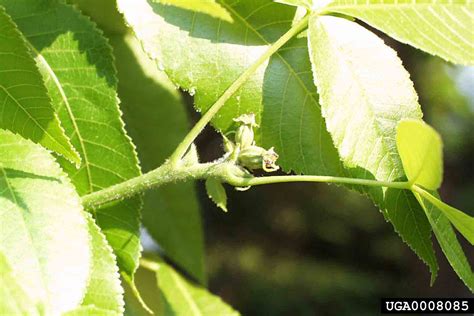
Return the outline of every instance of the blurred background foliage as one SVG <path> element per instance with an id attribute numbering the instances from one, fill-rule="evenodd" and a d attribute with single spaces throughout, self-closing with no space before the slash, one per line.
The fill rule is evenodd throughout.
<path id="1" fill-rule="evenodd" d="M 380 297 L 466 297 L 471 295 L 452 270 L 435 242 L 440 268 L 439 277 L 434 285 L 430 286 L 429 270 L 401 240 L 370 201 L 361 195 L 333 185 L 317 184 L 284 184 L 256 187 L 244 192 L 238 192 L 228 187 L 230 213 L 223 213 L 207 197 L 202 182 L 185 189 L 196 195 L 200 203 L 205 236 L 206 269 L 209 289 L 245 315 L 378 315 Z M 115 50 L 120 82 L 119 91 L 123 110 L 128 117 L 141 112 L 134 122 L 126 117 L 127 128 L 138 147 L 146 147 L 142 164 L 146 171 L 162 162 L 187 130 L 170 126 L 184 126 L 187 114 L 190 127 L 199 117 L 192 107 L 192 97 L 176 90 L 156 68 L 142 56 L 115 8 L 113 0 L 74 0 L 79 7 L 96 21 L 110 39 Z M 427 121 L 441 134 L 444 142 L 445 174 L 440 194 L 445 201 L 473 215 L 474 193 L 474 67 L 455 66 L 398 42 L 373 30 L 398 52 L 413 80 Z M 155 201 L 151 207 L 145 207 L 144 220 L 154 223 L 147 227 L 152 236 L 160 233 L 159 218 L 165 215 L 170 204 L 186 213 L 186 207 L 198 208 L 192 196 L 183 200 L 173 195 L 173 191 L 165 188 L 163 192 L 145 199 Z M 222 155 L 222 144 L 219 135 L 209 127 L 196 141 L 202 161 L 212 160 Z M 154 274 L 139 270 L 136 280 L 146 302 L 157 311 L 166 312 L 156 290 Z M 160 252 L 162 248 L 154 243 L 144 229 L 143 244 L 148 253 Z M 139 138 L 146 128 L 153 137 L 151 142 Z M 159 107 L 154 116 L 147 116 L 146 108 Z M 132 305 L 127 312 L 133 316 L 140 308 Z M 468 258 L 474 263 L 474 252 L 467 251 Z M 167 126 L 157 126 L 158 122 L 165 122 Z M 134 302 L 129 294 L 126 301 Z"/>

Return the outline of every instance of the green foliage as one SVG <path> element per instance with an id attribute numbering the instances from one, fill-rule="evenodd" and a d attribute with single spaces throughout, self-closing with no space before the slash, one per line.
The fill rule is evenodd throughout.
<path id="1" fill-rule="evenodd" d="M 206 283 L 203 231 L 194 180 L 203 178 L 208 196 L 219 207 L 227 212 L 227 199 L 224 182 L 241 189 L 263 184 L 300 181 L 339 183 L 369 196 L 406 243 L 430 267 L 433 283 L 438 267 L 431 240 L 432 229 L 455 273 L 474 292 L 474 275 L 453 227 L 474 246 L 474 218 L 441 201 L 436 191 L 444 180 L 441 136 L 421 120 L 422 114 L 414 87 L 396 52 L 352 18 L 357 18 L 403 42 L 459 64 L 474 64 L 471 52 L 474 48 L 473 7 L 471 1 L 357 1 L 263 0 L 252 1 L 116 0 L 107 0 L 98 4 L 88 0 L 70 0 L 95 19 L 105 32 L 73 6 L 59 0 L 0 0 L 0 237 L 0 313 L 32 315 L 144 315 L 146 301 L 158 315 L 239 315 L 234 310 L 203 287 Z M 224 156 L 212 162 L 200 162 L 195 139 L 209 122 L 224 136 Z M 160 246 L 159 260 L 141 260 L 140 223 Z M 202 117 L 187 134 L 188 121 L 184 100 L 176 88 L 188 91 Z M 134 280 L 139 264 L 157 275 Z M 259 169 L 270 172 L 280 169 L 296 175 L 256 176 Z M 183 270 L 185 277 L 162 257 Z M 122 289 L 120 274 L 128 287 Z M 126 134 L 124 121 L 133 140 Z"/>
<path id="2" fill-rule="evenodd" d="M 442 211 L 435 205 L 428 200 L 423 198 L 418 194 L 414 194 L 424 209 L 427 216 L 433 228 L 433 230 L 446 257 L 456 273 L 463 281 L 470 290 L 472 292 L 474 292 L 474 274 L 461 246 L 451 225 L 447 217 L 444 216 Z"/>
<path id="3" fill-rule="evenodd" d="M 171 311 L 169 315 L 183 316 L 194 315 L 192 316 L 209 315 L 220 315 L 224 316 L 239 315 L 239 313 L 234 310 L 223 302 L 220 298 L 213 295 L 203 288 L 189 281 L 176 272 L 172 267 L 161 261 L 150 263 L 150 268 L 155 269 L 158 286 Z"/>
<path id="4" fill-rule="evenodd" d="M 276 2 L 289 5 L 296 6 L 300 6 L 304 7 L 308 9 L 311 9 L 312 5 L 312 0 L 273 0 Z"/>
<path id="5" fill-rule="evenodd" d="M 36 59 L 41 68 L 48 91 L 63 126 L 72 143 L 81 155 L 82 163 L 79 169 L 61 158 L 61 165 L 68 174 L 80 195 L 96 191 L 140 174 L 133 146 L 124 130 L 118 107 L 116 89 L 117 83 L 111 48 L 92 22 L 70 6 L 52 1 L 46 1 L 39 3 L 35 0 L 1 0 L 0 5 L 4 6 L 26 38 L 37 51 Z M 138 234 L 139 224 L 140 198 L 135 198 L 93 212 L 97 222 L 103 231 L 116 254 L 120 269 L 131 278 L 138 264 L 140 249 Z"/>
<path id="6" fill-rule="evenodd" d="M 214 0 L 202 0 L 198 1 L 180 0 L 152 0 L 165 5 L 170 5 L 178 7 L 183 9 L 190 10 L 201 13 L 204 13 L 214 17 L 219 18 L 227 22 L 233 22 L 231 15 L 218 3 Z"/>
<path id="7" fill-rule="evenodd" d="M 162 164 L 185 134 L 188 126 L 185 109 L 179 94 L 166 76 L 154 66 L 141 49 L 137 40 L 131 35 L 111 37 L 118 69 L 119 85 L 118 90 L 121 101 L 127 128 L 137 147 L 143 173 L 149 171 Z M 143 218 L 143 225 L 164 250 L 166 255 L 187 271 L 199 281 L 205 284 L 204 259 L 204 241 L 199 207 L 196 196 L 194 184 L 190 183 L 170 184 L 160 189 L 147 192 L 144 197 Z"/>
<path id="8" fill-rule="evenodd" d="M 1 56 L 0 63 L 0 97 L 1 101 L 0 110 L 2 114 L 0 121 L 0 128 L 5 128 L 17 133 L 63 155 L 75 163 L 80 165 L 80 158 L 71 145 L 59 123 L 58 119 L 51 106 L 48 95 L 40 74 L 34 62 L 30 57 L 30 53 L 27 44 L 15 25 L 5 13 L 4 9 L 0 7 L 0 28 L 2 36 L 0 38 L 0 52 Z"/>
<path id="9" fill-rule="evenodd" d="M 0 252 L 0 284 L 2 285 L 0 288 L 0 298 L 3 298 L 0 302 L 0 313 L 3 315 L 40 315 L 41 311 L 41 307 L 39 308 L 32 302 L 22 287 L 18 282 L 5 256 Z"/>
<path id="10" fill-rule="evenodd" d="M 386 181 L 397 181 L 405 177 L 401 160 L 398 156 L 395 135 L 398 121 L 409 118 L 421 118 L 422 114 L 413 85 L 395 52 L 383 43 L 377 36 L 353 22 L 341 18 L 328 16 L 326 17 L 313 17 L 309 24 L 308 40 L 314 78 L 320 96 L 321 110 L 326 120 L 327 129 L 331 134 L 342 160 L 354 176 L 360 178 L 369 178 Z M 437 268 L 436 260 L 431 244 L 431 228 L 421 209 L 411 195 L 389 189 L 369 191 L 375 202 L 384 210 L 386 218 L 391 221 L 399 234 L 429 266 L 435 279 Z M 406 225 L 407 219 L 412 225 Z"/>
<path id="11" fill-rule="evenodd" d="M 123 292 L 120 282 L 120 278 L 118 268 L 116 264 L 116 258 L 104 235 L 88 213 L 87 219 L 89 228 L 89 234 L 91 242 L 92 259 L 88 282 L 86 291 L 81 303 L 81 308 L 86 310 L 90 308 L 99 309 L 107 314 L 113 314 L 117 315 L 122 314 L 124 309 Z M 79 309 L 75 313 L 79 313 Z M 102 294 L 107 292 L 107 295 Z"/>
<path id="12" fill-rule="evenodd" d="M 210 199 L 220 208 L 225 212 L 227 212 L 227 196 L 224 187 L 220 181 L 214 178 L 208 178 L 205 183 L 207 193 Z"/>
<path id="13" fill-rule="evenodd" d="M 87 225 L 79 198 L 69 180 L 49 152 L 42 147 L 8 131 L 0 130 L 0 218 L 2 225 L 0 231 L 0 252 L 8 263 L 2 263 L 2 270 L 14 275 L 17 285 L 13 284 L 11 289 L 1 294 L 15 293 L 17 299 L 25 304 L 29 301 L 33 306 L 22 306 L 30 311 L 43 312 L 47 314 L 58 314 L 72 309 L 80 303 L 87 284 L 89 267 L 91 260 Z M 0 297 L 1 310 L 4 304 L 12 304 L 6 298 Z M 27 297 L 24 301 L 21 296 Z"/>
<path id="14" fill-rule="evenodd" d="M 443 175 L 442 150 L 442 145 L 440 137 L 431 127 L 419 120 L 404 120 L 399 123 L 397 127 L 397 135 L 396 139 L 397 145 L 406 175 L 408 179 L 411 183 L 420 185 L 431 190 L 435 190 L 439 188 L 441 184 Z"/>
<path id="15" fill-rule="evenodd" d="M 407 177 L 412 185 L 421 186 L 430 190 L 437 190 L 441 184 L 443 168 L 442 161 L 442 143 L 439 135 L 429 126 L 420 120 L 404 120 L 399 123 L 397 127 L 397 145 Z M 466 238 L 472 244 L 474 244 L 474 218 L 473 218 L 441 201 L 423 189 L 414 187 L 414 191 L 424 200 L 424 204 L 431 204 L 443 213 L 451 222 Z"/>
<path id="16" fill-rule="evenodd" d="M 471 52 L 474 48 L 474 29 L 472 25 L 472 13 L 474 9 L 474 4 L 469 0 L 458 0 L 454 1 L 446 0 L 439 1 L 429 0 L 397 0 L 384 1 L 376 0 L 335 0 L 322 10 L 346 14 L 355 17 L 384 32 L 398 40 L 455 63 L 470 65 L 474 64 L 474 56 Z"/>

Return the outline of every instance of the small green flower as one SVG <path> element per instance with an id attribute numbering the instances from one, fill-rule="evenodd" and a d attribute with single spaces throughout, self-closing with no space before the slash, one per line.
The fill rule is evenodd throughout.
<path id="1" fill-rule="evenodd" d="M 256 123 L 255 116 L 254 114 L 244 114 L 233 120 L 236 122 L 241 124 L 240 125 L 236 133 L 235 138 L 236 145 L 240 145 L 240 148 L 243 149 L 254 145 L 254 127 L 259 127 Z"/>

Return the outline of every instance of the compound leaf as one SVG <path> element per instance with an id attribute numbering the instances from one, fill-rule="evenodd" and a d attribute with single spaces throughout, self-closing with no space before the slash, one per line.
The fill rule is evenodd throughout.
<path id="1" fill-rule="evenodd" d="M 232 17 L 227 10 L 214 0 L 201 0 L 197 1 L 181 0 L 152 0 L 162 4 L 175 6 L 184 9 L 207 14 L 213 17 L 215 17 L 227 22 L 233 22 Z"/>
<path id="2" fill-rule="evenodd" d="M 143 0 L 131 2 L 119 0 L 118 6 L 150 57 L 157 61 L 158 68 L 163 68 L 173 82 L 194 95 L 195 104 L 199 111 L 206 111 L 232 82 L 261 55 L 267 48 L 290 28 L 297 8 L 264 0 L 254 1 L 243 4 L 239 2 L 221 2 L 234 17 L 234 24 L 222 24 L 208 17 L 157 4 L 153 4 Z M 274 147 L 280 156 L 278 163 L 284 170 L 298 173 L 349 176 L 360 175 L 344 169 L 322 116 L 313 82 L 306 40 L 300 37 L 290 41 L 274 54 L 267 63 L 261 66 L 224 106 L 213 119 L 212 124 L 224 134 L 235 128 L 233 119 L 243 114 L 254 113 L 261 128 L 256 132 L 257 143 L 265 147 Z M 420 255 L 431 267 L 434 276 L 437 268 L 430 238 L 430 226 L 414 197 L 398 190 L 387 192 L 385 199 L 380 189 L 371 193 L 376 202 L 392 220 L 397 230 L 405 229 L 400 234 Z"/>
<path id="3" fill-rule="evenodd" d="M 313 69 L 314 80 L 320 94 L 320 101 L 323 115 L 326 119 L 326 124 L 342 159 L 347 167 L 351 168 L 353 177 L 371 178 L 383 181 L 399 181 L 405 178 L 403 166 L 397 151 L 396 142 L 396 128 L 399 121 L 408 118 L 419 119 L 422 115 L 415 90 L 407 72 L 394 51 L 383 43 L 377 36 L 353 22 L 341 18 L 326 16 L 321 17 L 313 16 L 310 20 L 308 40 Z M 423 211 L 410 194 L 397 190 L 385 190 L 380 189 L 367 191 L 384 211 L 386 218 L 392 222 L 396 230 L 409 245 L 429 266 L 434 280 L 437 270 L 436 258 L 431 243 L 431 228 Z"/>
<path id="4" fill-rule="evenodd" d="M 322 10 L 341 13 L 355 17 L 384 32 L 396 39 L 432 54 L 439 56 L 451 62 L 470 65 L 474 64 L 474 26 L 474 3 L 469 0 L 389 0 L 334 0 Z"/>
<path id="5" fill-rule="evenodd" d="M 411 183 L 418 184 L 430 190 L 435 190 L 439 188 L 441 184 L 443 175 L 442 148 L 442 142 L 440 137 L 437 132 L 421 120 L 403 120 L 398 123 L 396 141 L 398 150 L 406 176 Z"/>
<path id="6" fill-rule="evenodd" d="M 0 128 L 8 129 L 34 141 L 62 155 L 79 166 L 80 158 L 77 152 L 73 148 L 60 125 L 52 107 L 45 87 L 37 67 L 24 39 L 9 16 L 5 12 L 0 6 L 0 29 L 1 33 L 0 40 L 0 109 Z"/>
<path id="7" fill-rule="evenodd" d="M 163 72 L 159 71 L 142 50 L 139 42 L 131 35 L 111 37 L 111 42 L 113 46 L 118 67 L 119 85 L 119 95 L 122 101 L 122 107 L 127 127 L 137 146 L 143 172 L 152 170 L 164 162 L 184 136 L 188 129 L 188 118 L 181 96 Z M 143 224 L 147 230 L 163 249 L 168 257 L 202 283 L 206 281 L 204 270 L 204 242 L 200 211 L 194 183 L 169 184 L 156 190 L 147 191 L 144 197 Z"/>
<path id="8" fill-rule="evenodd" d="M 40 66 L 55 108 L 68 136 L 82 158 L 83 163 L 78 170 L 62 158 L 61 163 L 81 196 L 110 186 L 140 174 L 136 156 L 131 140 L 126 134 L 118 105 L 116 71 L 113 64 L 112 50 L 101 33 L 90 20 L 83 16 L 71 6 L 54 1 L 18 0 L 0 0 L 0 5 L 4 6 L 27 39 L 37 51 L 37 61 Z M 137 267 L 140 254 L 139 233 L 139 215 L 141 204 L 140 198 L 134 198 L 123 202 L 114 203 L 107 207 L 94 211 L 95 218 L 116 254 L 120 270 L 130 278 Z"/>
<path id="9" fill-rule="evenodd" d="M 8 131 L 0 130 L 0 220 L 1 224 L 0 235 L 0 251 L 7 259 L 17 284 L 21 285 L 24 293 L 43 314 L 56 315 L 72 309 L 79 305 L 86 289 L 90 264 L 90 251 L 87 225 L 79 198 L 68 178 L 55 161 L 53 156 L 44 148 Z M 0 303 L 5 300 L 0 297 Z"/>

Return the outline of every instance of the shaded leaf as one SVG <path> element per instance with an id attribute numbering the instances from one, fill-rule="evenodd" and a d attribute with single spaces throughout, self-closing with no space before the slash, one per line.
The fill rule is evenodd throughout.
<path id="1" fill-rule="evenodd" d="M 426 188 L 431 190 L 435 190 L 439 188 L 441 184 L 443 176 L 442 145 L 441 138 L 435 130 L 421 120 L 404 120 L 398 123 L 396 137 L 397 147 L 407 178 L 412 183 L 421 185 Z"/>
<path id="2" fill-rule="evenodd" d="M 405 178 L 404 170 L 396 146 L 396 128 L 399 121 L 407 118 L 420 119 L 422 114 L 416 93 L 408 74 L 394 51 L 383 43 L 377 36 L 357 24 L 342 18 L 326 16 L 321 17 L 313 16 L 310 21 L 308 39 L 315 83 L 318 88 L 323 115 L 326 119 L 326 125 L 345 165 L 350 168 L 352 177 L 375 179 L 381 181 L 399 181 Z M 431 228 L 422 210 L 410 194 L 402 191 L 377 188 L 366 191 L 382 209 L 386 218 L 390 220 L 402 238 L 430 268 L 433 280 L 436 276 L 437 264 L 431 242 Z"/>
<path id="3" fill-rule="evenodd" d="M 112 37 L 111 41 L 113 45 L 118 68 L 119 84 L 119 93 L 126 123 L 131 135 L 137 145 L 143 172 L 149 171 L 157 167 L 164 162 L 184 136 L 188 129 L 188 120 L 184 105 L 179 93 L 169 81 L 165 74 L 158 70 L 143 52 L 137 40 L 132 35 Z M 204 262 L 204 242 L 200 211 L 195 189 L 194 183 L 181 183 L 167 185 L 158 189 L 146 192 L 144 199 L 143 224 L 151 235 L 164 250 L 167 256 L 187 271 L 200 282 L 205 283 Z"/>
<path id="4" fill-rule="evenodd" d="M 90 251 L 87 225 L 79 198 L 68 178 L 55 161 L 52 155 L 42 147 L 8 131 L 0 130 L 0 203 L 0 251 L 8 261 L 17 284 L 21 285 L 25 294 L 39 310 L 49 315 L 55 315 L 72 309 L 79 305 L 86 289 L 90 263 Z"/>
<path id="5" fill-rule="evenodd" d="M 187 316 L 216 315 L 226 316 L 235 315 L 239 315 L 239 313 L 233 309 L 219 298 L 208 292 L 206 289 L 194 284 L 180 275 L 170 266 L 162 261 L 153 263 L 156 270 L 156 274 L 158 282 L 158 286 L 172 311 L 171 315 Z"/>
<path id="6" fill-rule="evenodd" d="M 398 40 L 455 63 L 474 65 L 474 27 L 474 3 L 469 0 L 458 0 L 454 1 L 448 0 L 383 0 L 335 0 L 322 10 L 337 12 L 353 16 L 384 32 Z"/>
<path id="7" fill-rule="evenodd" d="M 138 291 L 142 294 L 143 298 L 155 315 L 165 316 L 172 315 L 172 311 L 169 305 L 164 298 L 162 293 L 158 287 L 155 271 L 145 269 L 140 266 L 135 275 L 135 279 L 138 287 Z M 139 302 L 131 289 L 125 286 L 125 303 L 126 301 L 125 312 L 125 316 L 150 316 L 149 312 L 143 308 L 143 305 Z"/>
<path id="8" fill-rule="evenodd" d="M 0 30 L 1 34 L 0 41 L 0 110 L 0 128 L 8 129 L 34 141 L 62 155 L 76 164 L 80 165 L 80 157 L 70 143 L 64 132 L 52 107 L 45 87 L 40 74 L 31 55 L 27 44 L 15 25 L 0 6 Z"/>
<path id="9" fill-rule="evenodd" d="M 220 208 L 225 212 L 227 212 L 227 197 L 226 192 L 224 187 L 220 181 L 214 178 L 208 178 L 205 183 L 206 189 L 206 191 L 210 199 Z"/>
<path id="10" fill-rule="evenodd" d="M 186 0 L 152 0 L 162 4 L 175 6 L 184 9 L 207 14 L 214 17 L 221 19 L 227 22 L 234 22 L 229 12 L 218 3 L 214 0 L 197 0 L 192 1 Z"/>
<path id="11" fill-rule="evenodd" d="M 39 54 L 37 59 L 43 70 L 44 79 L 56 110 L 68 136 L 80 154 L 83 162 L 79 170 L 62 159 L 61 164 L 70 177 L 80 195 L 84 195 L 110 186 L 140 174 L 133 146 L 125 132 L 118 104 L 116 89 L 117 83 L 111 48 L 95 25 L 72 7 L 55 1 L 17 0 L 0 0 L 0 5 L 4 5 L 20 29 Z M 141 205 L 139 197 L 118 203 L 114 203 L 108 207 L 94 211 L 95 218 L 116 254 L 120 270 L 131 277 L 137 266 L 140 253 L 139 234 L 139 212 Z"/>

